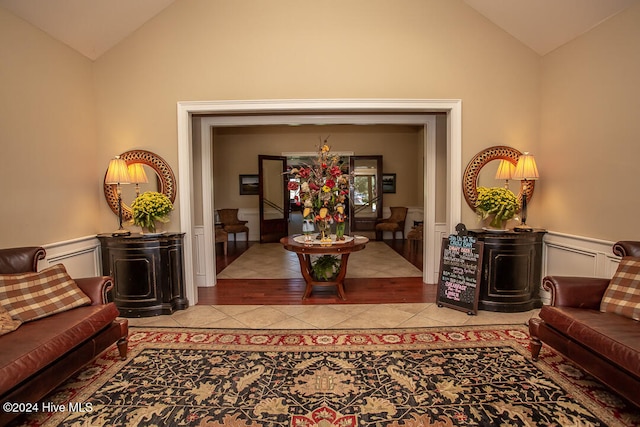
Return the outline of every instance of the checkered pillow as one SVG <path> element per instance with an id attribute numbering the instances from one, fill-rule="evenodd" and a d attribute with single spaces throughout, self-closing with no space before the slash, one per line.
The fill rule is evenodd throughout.
<path id="1" fill-rule="evenodd" d="M 63 264 L 57 264 L 38 273 L 27 273 L 7 275 L 0 275 L 0 301 L 14 320 L 20 320 L 24 322 L 41 318 L 73 308 L 91 303 L 89 297 L 80 290 L 75 282 L 67 273 Z"/>
<path id="2" fill-rule="evenodd" d="M 4 335 L 17 329 L 22 323 L 22 321 L 13 319 L 4 307 L 0 305 L 0 335 Z"/>
<path id="3" fill-rule="evenodd" d="M 609 285 L 601 302 L 600 311 L 605 312 L 611 312 L 640 321 L 640 259 L 631 257 L 624 257 L 621 261 L 616 272 Z"/>

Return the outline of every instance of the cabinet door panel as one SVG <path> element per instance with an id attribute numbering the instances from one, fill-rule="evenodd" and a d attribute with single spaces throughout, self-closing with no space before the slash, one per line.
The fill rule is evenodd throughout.
<path id="1" fill-rule="evenodd" d="M 484 244 L 482 268 L 482 278 L 478 308 L 484 310 L 502 312 L 519 312 L 541 307 L 542 303 L 539 296 L 539 289 L 541 285 L 542 251 L 542 239 L 545 231 L 525 232 L 510 232 L 498 235 L 481 231 L 471 230 L 471 234 Z"/>
<path id="2" fill-rule="evenodd" d="M 160 299 L 155 284 L 154 270 L 155 260 L 155 256 L 143 257 L 123 257 L 116 253 L 112 253 L 113 277 L 118 284 L 115 288 L 114 298 L 117 305 L 122 303 L 131 304 L 141 303 L 145 305 L 151 303 L 160 303 Z"/>

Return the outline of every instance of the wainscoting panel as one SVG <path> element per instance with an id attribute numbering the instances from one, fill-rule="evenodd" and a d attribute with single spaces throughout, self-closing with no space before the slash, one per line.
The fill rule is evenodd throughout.
<path id="1" fill-rule="evenodd" d="M 616 271 L 620 258 L 614 255 L 612 251 L 613 242 L 553 232 L 548 232 L 544 239 L 543 256 L 543 277 L 549 275 L 611 278 Z M 545 303 L 549 303 L 549 294 L 541 288 L 541 297 Z"/>
<path id="2" fill-rule="evenodd" d="M 64 265 L 68 273 L 73 278 L 102 276 L 100 242 L 93 236 L 88 236 L 82 238 L 45 245 L 42 246 L 46 251 L 46 258 L 38 263 L 38 271 L 60 263 Z"/>
<path id="3" fill-rule="evenodd" d="M 194 251 L 193 258 L 196 264 L 194 267 L 194 279 L 197 287 L 201 287 L 210 286 L 206 284 L 205 259 L 205 251 L 204 226 L 194 226 Z M 218 249 L 217 246 L 214 250 Z"/>

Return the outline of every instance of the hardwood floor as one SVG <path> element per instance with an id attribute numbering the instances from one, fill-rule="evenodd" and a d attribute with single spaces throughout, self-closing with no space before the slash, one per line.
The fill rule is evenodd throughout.
<path id="1" fill-rule="evenodd" d="M 315 287 L 311 296 L 303 302 L 302 297 L 306 286 L 303 279 L 253 279 L 249 280 L 219 279 L 215 287 L 198 288 L 199 305 L 297 305 L 320 304 L 375 304 L 408 303 L 433 303 L 436 298 L 436 286 L 432 284 L 424 284 L 419 276 L 409 278 L 350 278 L 345 280 L 346 301 L 341 300 L 337 295 L 334 287 Z M 237 242 L 228 242 L 228 255 L 219 254 L 216 260 L 217 274 L 251 246 L 258 242 Z M 422 270 L 422 254 L 421 249 L 410 255 L 405 241 L 399 239 L 394 242 L 390 240 L 384 242 L 418 268 Z"/>

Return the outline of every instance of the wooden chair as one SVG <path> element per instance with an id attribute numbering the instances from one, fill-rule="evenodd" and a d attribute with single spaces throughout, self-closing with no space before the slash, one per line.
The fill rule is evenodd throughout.
<path id="1" fill-rule="evenodd" d="M 376 233 L 376 240 L 382 240 L 383 236 L 383 232 L 387 231 L 392 233 L 393 239 L 395 241 L 397 232 L 400 232 L 403 240 L 404 240 L 404 230 L 408 207 L 390 207 L 391 215 L 387 218 L 378 220 L 375 227 Z"/>
<path id="2" fill-rule="evenodd" d="M 236 208 L 234 209 L 222 209 L 218 210 L 219 217 L 224 231 L 230 233 L 234 235 L 234 240 L 237 242 L 236 233 L 246 233 L 246 242 L 248 242 L 248 237 L 249 229 L 246 225 L 248 221 L 238 219 L 238 210 L 240 210 Z"/>

